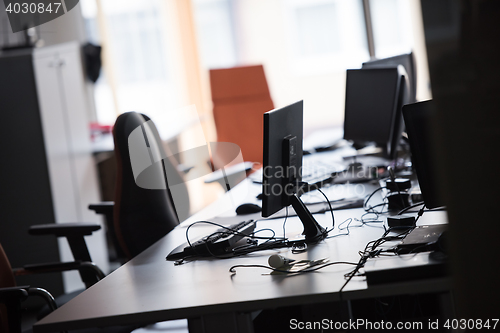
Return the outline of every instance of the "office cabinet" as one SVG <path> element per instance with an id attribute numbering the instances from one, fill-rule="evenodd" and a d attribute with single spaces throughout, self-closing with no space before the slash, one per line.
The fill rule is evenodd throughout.
<path id="1" fill-rule="evenodd" d="M 100 218 L 86 208 L 89 203 L 99 202 L 96 170 L 91 151 L 87 101 L 84 85 L 84 78 L 79 46 L 76 42 L 39 49 L 20 51 L 2 55 L 0 59 L 0 102 L 1 114 L 7 119 L 0 138 L 2 143 L 0 152 L 4 157 L 0 163 L 0 178 L 10 186 L 0 186 L 0 193 L 3 205 L 0 209 L 0 240 L 14 265 L 44 261 L 69 261 L 73 259 L 65 238 L 57 241 L 51 236 L 27 236 L 27 229 L 30 225 L 44 223 L 81 222 L 100 222 Z M 108 270 L 107 254 L 103 229 L 86 238 L 92 258 L 104 271 Z M 70 291 L 83 286 L 77 272 L 70 272 L 63 275 L 65 291 Z M 33 255 L 39 251 L 41 255 Z"/>

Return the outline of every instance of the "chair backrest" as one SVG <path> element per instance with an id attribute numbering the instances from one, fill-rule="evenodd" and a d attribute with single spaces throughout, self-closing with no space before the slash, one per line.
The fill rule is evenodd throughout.
<path id="1" fill-rule="evenodd" d="M 246 161 L 262 163 L 263 153 L 263 114 L 273 109 L 274 105 L 271 97 L 262 64 L 256 66 L 249 66 L 210 70 L 210 78 L 214 118 L 217 134 L 217 141 L 235 143 L 241 148 L 243 159 Z"/>
<path id="2" fill-rule="evenodd" d="M 181 175 L 163 150 L 163 145 L 155 125 L 147 116 L 134 112 L 130 112 L 120 115 L 117 119 L 113 131 L 117 169 L 117 175 L 114 210 L 114 219 L 113 223 L 117 239 L 122 250 L 129 259 L 137 255 L 172 230 L 180 222 L 175 208 L 189 210 L 189 200 L 187 194 L 187 189 L 181 179 Z M 185 187 L 185 197 L 182 201 L 182 205 L 175 206 L 168 183 Z M 131 150 L 136 163 L 142 163 L 146 168 L 140 176 L 134 175 L 133 164 L 131 160 Z M 141 146 L 129 146 L 129 137 L 132 132 L 139 134 L 139 138 L 144 140 Z M 155 156 L 156 164 L 149 158 Z M 146 157 L 138 159 L 138 153 Z"/>

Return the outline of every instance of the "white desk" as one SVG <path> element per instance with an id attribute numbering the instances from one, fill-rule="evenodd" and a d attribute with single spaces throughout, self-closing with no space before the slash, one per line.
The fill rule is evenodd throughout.
<path id="1" fill-rule="evenodd" d="M 257 252 L 241 257 L 223 260 L 215 259 L 200 260 L 177 266 L 165 259 L 167 254 L 185 240 L 186 225 L 203 217 L 201 213 L 194 216 L 135 258 L 77 297 L 36 324 L 34 328 L 36 333 L 100 326 L 109 326 L 155 322 L 188 317 L 193 332 L 204 327 L 205 332 L 220 331 L 234 332 L 238 330 L 247 332 L 251 318 L 248 313 L 256 310 L 286 306 L 336 301 L 340 299 L 339 291 L 345 281 L 344 274 L 354 267 L 345 265 L 335 265 L 324 268 L 320 272 L 289 277 L 273 275 L 262 275 L 270 272 L 260 268 L 240 268 L 235 275 L 229 272 L 230 267 L 237 264 L 257 264 L 266 265 L 270 254 L 281 252 L 286 256 L 298 259 L 304 258 L 315 259 L 327 257 L 332 261 L 345 261 L 358 262 L 359 256 L 358 251 L 364 249 L 367 242 L 379 238 L 385 230 L 378 227 L 351 228 L 349 235 L 329 239 L 309 248 L 307 252 L 293 255 L 286 249 Z M 400 294 L 406 292 L 434 292 L 448 290 L 447 279 L 394 284 L 369 289 L 363 278 L 354 278 L 342 292 L 342 299 L 353 299 Z M 348 218 L 361 216 L 363 209 L 335 211 L 336 226 Z M 288 219 L 286 229 L 289 237 L 302 232 L 302 223 L 295 217 Z M 442 222 L 445 215 L 441 212 L 425 213 L 419 222 L 426 224 Z M 282 219 L 258 222 L 257 228 L 272 228 L 282 236 Z M 206 234 L 215 227 L 191 227 L 192 237 Z M 322 226 L 331 226 L 331 214 L 314 215 Z M 205 219 L 214 212 L 207 208 Z M 331 234 L 339 233 L 338 229 Z M 220 327 L 221 323 L 228 326 Z"/>

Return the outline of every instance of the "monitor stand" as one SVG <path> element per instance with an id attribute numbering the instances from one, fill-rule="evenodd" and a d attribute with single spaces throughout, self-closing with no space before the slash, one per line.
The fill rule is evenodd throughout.
<path id="1" fill-rule="evenodd" d="M 306 206 L 299 197 L 300 191 L 302 190 L 299 183 L 297 183 L 292 194 L 288 194 L 282 198 L 282 206 L 287 206 L 291 204 L 304 227 L 303 234 L 305 237 L 305 242 L 309 244 L 319 242 L 327 236 L 327 231 L 317 223 L 313 216 Z M 297 182 L 297 176 L 296 172 L 300 172 L 300 167 L 298 171 L 294 168 L 297 164 L 297 159 L 302 157 L 298 154 L 299 150 L 296 148 L 299 147 L 297 137 L 289 135 L 284 138 L 282 142 L 282 166 L 287 172 L 288 176 L 282 187 L 286 189 L 287 185 Z M 299 164 L 301 167 L 302 163 Z"/>
<path id="2" fill-rule="evenodd" d="M 304 228 L 302 235 L 304 235 L 306 243 L 310 243 L 309 244 L 318 242 L 327 237 L 327 233 L 326 229 L 320 226 L 306 206 L 296 193 L 289 197 L 291 204 L 302 223 Z"/>

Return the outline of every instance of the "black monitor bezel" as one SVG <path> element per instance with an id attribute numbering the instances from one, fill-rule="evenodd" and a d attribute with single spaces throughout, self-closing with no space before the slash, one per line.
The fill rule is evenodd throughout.
<path id="1" fill-rule="evenodd" d="M 366 143 L 373 142 L 383 149 L 385 157 L 391 159 L 395 158 L 397 146 L 403 129 L 403 119 L 401 115 L 401 108 L 408 98 L 408 93 L 406 88 L 407 80 L 404 70 L 400 67 L 391 66 L 387 67 L 382 66 L 373 68 L 359 69 L 348 69 L 346 73 L 346 83 L 344 125 L 344 139 L 358 143 Z M 353 131 L 352 128 L 373 125 L 364 123 L 354 115 L 355 110 L 351 106 L 353 97 L 351 95 L 353 86 L 350 80 L 353 80 L 355 75 L 365 75 L 368 80 L 370 75 L 376 75 L 382 73 L 387 73 L 387 75 L 393 75 L 393 85 L 394 89 L 390 92 L 392 100 L 391 114 L 389 115 L 390 123 L 383 135 L 383 139 L 366 136 L 360 134 L 360 130 Z"/>
<path id="2" fill-rule="evenodd" d="M 362 64 L 362 68 L 372 68 L 402 65 L 404 67 L 408 77 L 409 89 L 409 94 L 408 98 L 410 103 L 416 103 L 417 80 L 416 63 L 415 57 L 413 52 L 409 52 L 411 53 L 407 53 L 385 58 L 371 60 Z"/>
<path id="3" fill-rule="evenodd" d="M 302 100 L 281 108 L 275 109 L 264 114 L 263 179 L 263 187 L 262 216 L 267 217 L 275 213 L 287 205 L 285 187 L 287 182 L 285 173 L 280 174 L 279 168 L 283 169 L 283 140 L 290 136 L 295 137 L 297 154 L 295 161 L 295 167 L 298 172 L 296 179 L 297 183 L 301 181 L 302 162 L 303 126 L 303 102 Z M 276 191 L 272 191 L 277 188 L 281 191 L 279 195 Z"/>
<path id="4" fill-rule="evenodd" d="M 432 100 L 409 104 L 403 107 L 403 116 L 405 121 L 409 144 L 412 156 L 412 165 L 416 172 L 425 206 L 429 209 L 445 206 L 440 194 L 438 184 L 437 166 L 433 164 L 433 151 L 434 147 L 431 140 L 433 109 L 433 104 Z"/>

